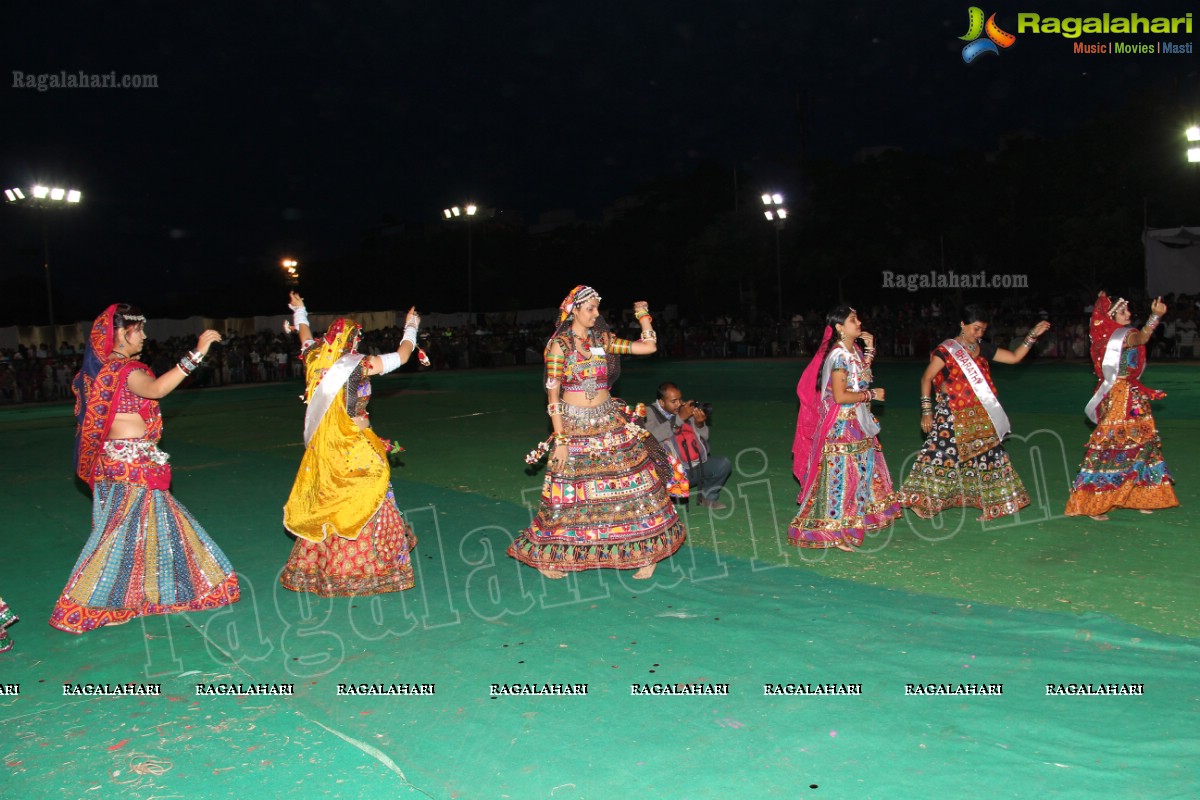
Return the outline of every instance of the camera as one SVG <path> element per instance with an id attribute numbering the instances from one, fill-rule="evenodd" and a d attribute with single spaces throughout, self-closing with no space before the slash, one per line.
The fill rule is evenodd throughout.
<path id="1" fill-rule="evenodd" d="M 694 400 L 689 400 L 688 403 L 695 409 L 701 411 L 710 421 L 713 414 L 713 403 Z"/>

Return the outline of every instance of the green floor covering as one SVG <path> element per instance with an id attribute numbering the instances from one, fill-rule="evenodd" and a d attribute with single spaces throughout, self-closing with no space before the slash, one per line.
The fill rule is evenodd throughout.
<path id="1" fill-rule="evenodd" d="M 973 791 L 989 797 L 1191 798 L 1200 795 L 1196 599 L 1197 402 L 1193 366 L 1153 366 L 1146 383 L 1171 392 L 1155 409 L 1184 507 L 1147 517 L 1120 511 L 1106 525 L 1060 517 L 1068 480 L 1087 437 L 1080 410 L 1092 386 L 1083 365 L 996 367 L 997 383 L 1017 433 L 1048 432 L 1011 448 L 1018 470 L 1041 501 L 1013 524 L 987 526 L 949 514 L 942 530 L 906 521 L 856 554 L 789 552 L 782 542 L 797 492 L 788 461 L 798 365 L 784 362 L 626 363 L 623 396 L 649 400 L 656 382 L 673 377 L 689 396 L 716 403 L 717 448 L 739 461 L 722 516 L 689 513 L 689 544 L 646 585 L 614 572 L 550 582 L 504 556 L 503 548 L 527 518 L 541 480 L 520 461 L 546 423 L 535 370 L 405 375 L 376 382 L 375 426 L 408 446 L 405 466 L 394 471 L 397 496 L 418 534 L 418 586 L 405 594 L 358 600 L 324 600 L 281 590 L 275 580 L 290 547 L 278 519 L 300 455 L 297 384 L 178 393 L 164 403 L 177 495 L 223 547 L 242 576 L 243 600 L 229 609 L 136 622 L 75 637 L 50 629 L 45 620 L 87 535 L 91 501 L 70 479 L 70 409 L 62 405 L 0 410 L 7 457 L 0 465 L 5 528 L 0 592 L 23 620 L 10 629 L 17 649 L 0 657 L 0 684 L 21 683 L 20 697 L 0 696 L 0 738 L 5 796 L 158 798 L 276 796 L 487 798 L 945 798 Z M 876 372 L 892 398 L 882 414 L 885 450 L 894 476 L 917 445 L 914 363 L 883 363 Z M 161 698 L 64 698 L 62 683 L 161 682 Z M 196 697 L 197 682 L 294 683 L 295 697 Z M 337 697 L 338 683 L 435 683 L 433 697 Z M 588 683 L 585 697 L 490 697 L 490 683 Z M 729 683 L 729 696 L 631 697 L 630 683 Z M 1047 697 L 1046 683 L 1145 684 L 1145 696 Z M 764 683 L 862 684 L 862 696 L 764 697 Z M 1004 684 L 1003 696 L 904 696 L 908 684 Z"/>

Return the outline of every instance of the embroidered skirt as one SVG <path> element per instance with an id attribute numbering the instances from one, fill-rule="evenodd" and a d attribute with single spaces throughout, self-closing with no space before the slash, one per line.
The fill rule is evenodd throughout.
<path id="1" fill-rule="evenodd" d="M 927 520 L 949 508 L 964 507 L 980 508 L 982 520 L 990 520 L 1013 514 L 1030 503 L 1029 495 L 998 438 L 982 406 L 972 405 L 958 411 L 951 411 L 947 395 L 939 394 L 934 408 L 933 427 L 899 491 L 900 503 Z"/>
<path id="2" fill-rule="evenodd" d="M 324 597 L 341 596 L 361 596 L 406 590 L 415 585 L 410 551 L 417 541 L 397 508 L 393 488 L 389 485 L 385 499 L 376 513 L 356 538 L 350 539 L 331 534 L 319 543 L 298 536 L 281 577 L 281 584 L 288 590 L 310 592 Z"/>
<path id="3" fill-rule="evenodd" d="M 1099 423 L 1089 438 L 1083 462 L 1073 483 L 1065 514 L 1070 515 L 1100 515 L 1115 508 L 1144 509 L 1150 510 L 1179 506 L 1173 487 L 1174 481 L 1163 459 L 1161 441 L 1151 414 L 1149 401 L 1141 391 L 1120 378 L 1103 402 Z"/>
<path id="4" fill-rule="evenodd" d="M 652 459 L 646 431 L 631 423 L 622 401 L 612 397 L 606 403 L 590 408 L 565 405 L 562 422 L 571 456 L 561 473 L 546 472 L 539 509 L 532 523 L 508 548 L 508 555 L 536 568 L 573 572 L 599 568 L 627 569 L 644 567 L 669 557 L 681 546 L 687 532 L 668 497 L 669 467 Z"/>
<path id="5" fill-rule="evenodd" d="M 0 600 L 0 654 L 11 649 L 13 645 L 13 641 L 8 637 L 6 628 L 18 619 L 1 597 Z"/>
<path id="6" fill-rule="evenodd" d="M 877 438 L 866 436 L 853 413 L 841 412 L 831 431 L 831 436 L 822 446 L 818 476 L 803 506 L 790 523 L 788 533 L 790 545 L 809 548 L 828 548 L 844 544 L 861 547 L 865 534 L 889 527 L 901 512 L 889 473 Z"/>
<path id="7" fill-rule="evenodd" d="M 140 440 L 122 440 L 118 447 L 109 441 L 97 461 L 93 491 L 93 530 L 51 615 L 50 625 L 63 631 L 80 634 L 101 626 L 124 623 L 138 616 L 212 609 L 238 601 L 240 594 L 237 578 L 227 558 L 185 507 L 166 490 L 124 480 L 107 480 L 103 476 L 154 476 L 166 468 L 166 456 L 153 445 L 129 445 Z"/>

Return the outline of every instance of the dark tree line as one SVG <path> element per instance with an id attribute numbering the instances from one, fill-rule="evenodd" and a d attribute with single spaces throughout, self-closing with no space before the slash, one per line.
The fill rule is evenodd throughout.
<path id="1" fill-rule="evenodd" d="M 1104 289 L 1135 295 L 1142 285 L 1142 228 L 1200 224 L 1200 176 L 1184 157 L 1185 112 L 1150 92 L 1130 105 L 1104 110 L 1067 136 L 1044 140 L 1016 130 L 969 150 L 947 153 L 885 151 L 848 163 L 791 159 L 782 170 L 800 177 L 801 185 L 767 186 L 766 176 L 739 170 L 736 186 L 731 166 L 708 163 L 688 174 L 661 178 L 615 202 L 603 222 L 574 223 L 539 232 L 504 215 L 471 223 L 471 275 L 474 311 L 500 311 L 551 306 L 576 282 L 596 285 L 611 308 L 645 297 L 658 307 L 674 302 L 690 315 L 734 314 L 747 319 L 777 316 L 777 284 L 782 282 L 784 315 L 849 299 L 857 303 L 927 301 L 938 289 L 912 294 L 882 287 L 882 271 L 907 274 L 934 271 L 1029 275 L 1029 290 L 949 293 L 948 302 L 1016 303 Z M 321 299 L 322 307 L 350 310 L 416 304 L 427 310 L 464 311 L 467 303 L 467 231 L 465 225 L 411 223 L 389 218 L 363 232 L 356 252 L 302 264 L 301 290 Z M 178 291 L 155 299 L 157 315 L 241 316 L 276 310 L 285 287 L 276 264 L 265 261 L 211 269 L 224 280 L 185 281 Z M 0 320 L 29 321 L 45 308 L 44 288 L 36 277 L 7 271 L 0 279 Z M 759 194 L 769 187 L 787 192 L 792 215 L 779 233 L 780 275 L 776 268 L 776 232 L 763 217 Z M 38 257 L 30 251 L 0 254 L 6 264 Z M 63 295 L 59 320 L 73 319 L 70 297 Z"/>

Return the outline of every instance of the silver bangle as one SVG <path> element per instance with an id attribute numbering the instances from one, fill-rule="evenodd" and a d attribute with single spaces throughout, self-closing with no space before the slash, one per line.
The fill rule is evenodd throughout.
<path id="1" fill-rule="evenodd" d="M 293 308 L 293 325 L 297 328 L 299 328 L 301 324 L 310 325 L 310 324 L 306 309 L 303 305 L 297 308 Z"/>
<path id="2" fill-rule="evenodd" d="M 408 342 L 412 344 L 414 348 L 417 347 L 417 327 L 405 327 L 402 342 Z"/>

